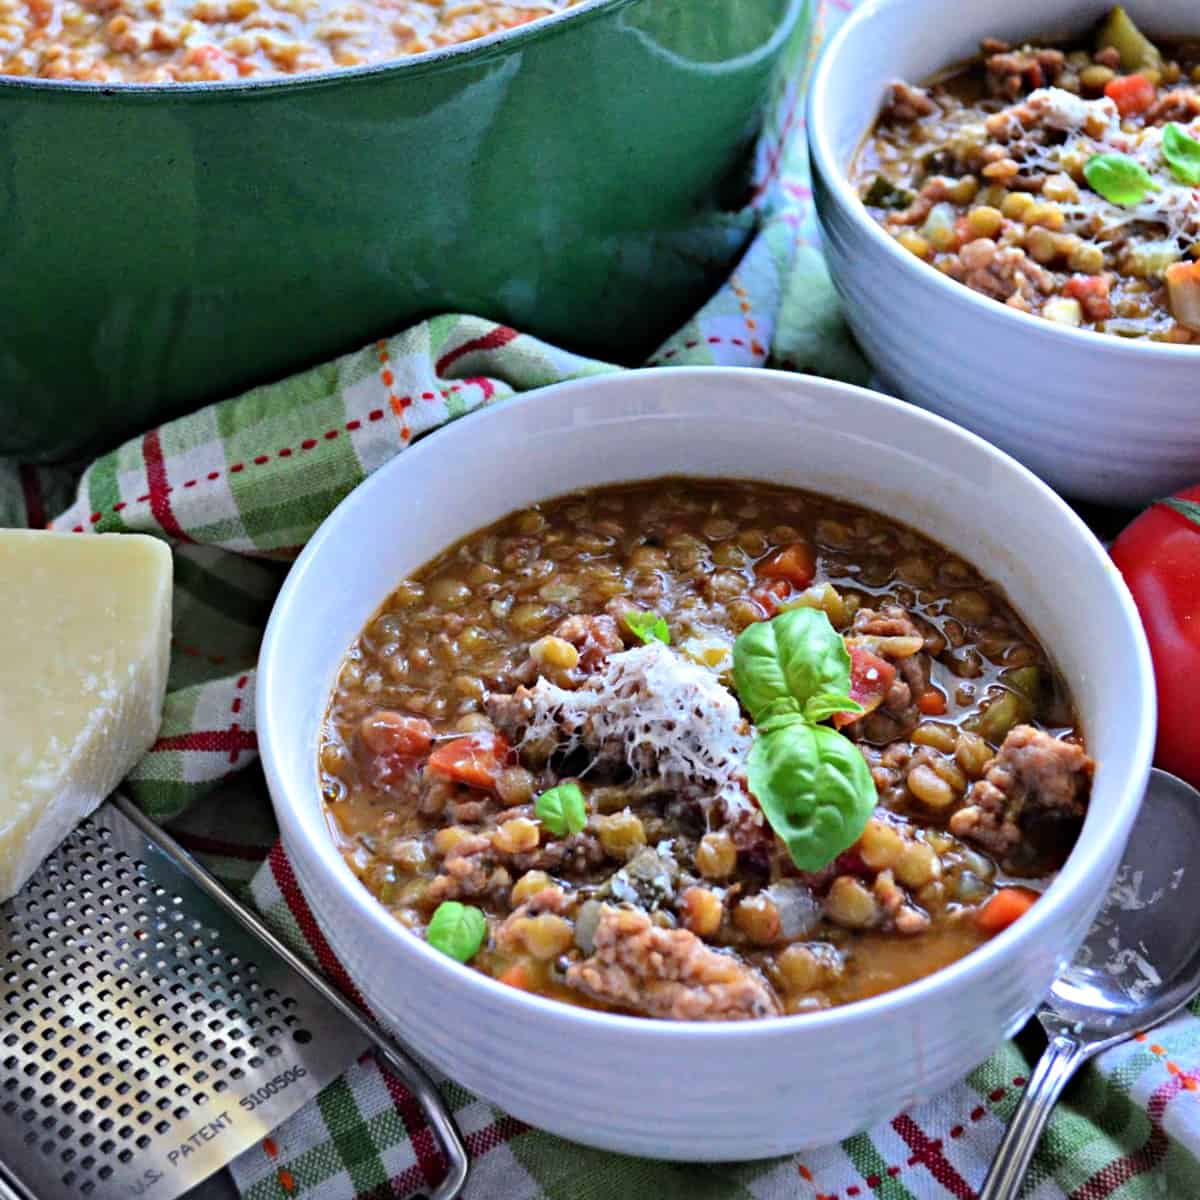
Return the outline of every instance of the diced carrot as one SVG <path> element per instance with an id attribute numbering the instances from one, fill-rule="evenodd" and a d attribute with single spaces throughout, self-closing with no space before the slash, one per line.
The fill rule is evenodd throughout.
<path id="1" fill-rule="evenodd" d="M 1168 292 L 1168 305 L 1177 323 L 1192 331 L 1200 331 L 1200 260 L 1189 262 L 1176 262 L 1167 267 L 1165 275 Z"/>
<path id="2" fill-rule="evenodd" d="M 940 716 L 945 714 L 947 710 L 947 703 L 944 694 L 935 688 L 930 688 L 917 699 L 917 707 L 922 714 L 928 716 Z"/>
<path id="3" fill-rule="evenodd" d="M 433 726 L 426 720 L 389 710 L 384 710 L 372 714 L 364 719 L 360 727 L 363 742 L 370 751 L 377 754 L 395 754 L 413 756 L 422 756 L 429 752 L 434 734 Z"/>
<path id="4" fill-rule="evenodd" d="M 521 990 L 529 990 L 531 983 L 530 973 L 524 963 L 518 962 L 509 966 L 497 976 L 498 981 Z"/>
<path id="5" fill-rule="evenodd" d="M 1105 86 L 1105 95 L 1114 101 L 1121 116 L 1126 117 L 1142 113 L 1152 105 L 1156 96 L 1156 86 L 1143 75 L 1133 74 L 1115 77 Z"/>
<path id="6" fill-rule="evenodd" d="M 811 584 L 815 575 L 816 562 L 812 547 L 807 542 L 799 541 L 787 545 L 758 563 L 755 569 L 756 574 L 759 578 L 784 580 L 797 589 L 803 589 Z"/>
<path id="7" fill-rule="evenodd" d="M 1039 893 L 1023 887 L 1012 886 L 999 889 L 990 897 L 978 911 L 975 918 L 978 927 L 987 934 L 994 935 L 1009 927 L 1030 910 L 1039 897 Z"/>
<path id="8" fill-rule="evenodd" d="M 851 662 L 849 696 L 863 707 L 864 713 L 843 712 L 834 714 L 832 721 L 835 727 L 840 729 L 879 707 L 895 679 L 896 669 L 894 665 L 860 645 L 849 646 Z"/>
<path id="9" fill-rule="evenodd" d="M 506 740 L 498 734 L 481 732 L 450 740 L 436 747 L 427 762 L 427 770 L 464 785 L 482 789 L 494 788 L 498 776 L 510 754 L 510 748 Z"/>

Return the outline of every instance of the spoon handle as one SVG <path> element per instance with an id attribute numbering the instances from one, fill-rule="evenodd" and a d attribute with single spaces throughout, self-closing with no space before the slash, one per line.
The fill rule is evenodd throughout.
<path id="1" fill-rule="evenodd" d="M 1017 1200 L 1026 1171 L 1051 1112 L 1064 1087 L 1088 1055 L 1088 1048 L 1073 1037 L 1060 1033 L 1051 1038 L 1030 1079 L 1002 1140 L 978 1200 Z"/>

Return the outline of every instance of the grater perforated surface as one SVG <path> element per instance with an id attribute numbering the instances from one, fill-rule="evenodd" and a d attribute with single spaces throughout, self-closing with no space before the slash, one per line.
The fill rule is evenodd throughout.
<path id="1" fill-rule="evenodd" d="M 164 1200 L 180 1195 L 264 1136 L 360 1055 L 367 1043 L 319 994 L 237 924 L 130 821 L 108 803 L 75 831 L 15 899 L 0 908 L 0 1159 L 27 1188 L 45 1200 L 142 1196 Z"/>

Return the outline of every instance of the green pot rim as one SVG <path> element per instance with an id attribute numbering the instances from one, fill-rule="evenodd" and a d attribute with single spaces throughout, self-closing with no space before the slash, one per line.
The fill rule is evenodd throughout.
<path id="1" fill-rule="evenodd" d="M 157 98 L 168 95 L 197 99 L 208 96 L 227 99 L 239 98 L 255 92 L 277 93 L 331 87 L 356 79 L 382 79 L 403 75 L 419 76 L 438 69 L 451 61 L 470 57 L 485 61 L 505 55 L 515 47 L 561 34 L 565 27 L 580 24 L 640 2 L 642 0 L 580 0 L 572 7 L 517 27 L 471 40 L 385 62 L 301 74 L 265 77 L 257 79 L 144 84 L 136 81 L 93 82 L 0 75 L 0 94 L 7 89 L 73 94 Z"/>

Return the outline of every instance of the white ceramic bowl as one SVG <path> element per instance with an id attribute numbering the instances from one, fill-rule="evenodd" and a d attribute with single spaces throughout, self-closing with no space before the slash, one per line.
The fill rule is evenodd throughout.
<path id="1" fill-rule="evenodd" d="M 531 1124 L 601 1148 L 683 1160 L 730 1160 L 775 1155 L 841 1138 L 957 1081 L 1025 1020 L 1083 936 L 1104 894 L 1139 806 L 1153 744 L 1154 696 L 1148 653 L 1133 603 L 1101 546 L 1068 507 L 1017 463 L 958 427 L 896 400 L 830 382 L 766 371 L 670 368 L 597 377 L 536 392 L 464 418 L 409 450 L 368 479 L 323 524 L 293 567 L 270 620 L 261 655 L 257 715 L 260 747 L 284 842 L 300 884 L 331 944 L 376 1014 L 441 1070 Z M 920 529 L 962 555 L 1002 585 L 1069 679 L 1091 750 L 1099 760 L 1089 817 L 1064 871 L 1029 916 L 976 952 L 932 977 L 889 994 L 816 1015 L 727 1024 L 667 1023 L 588 1011 L 525 994 L 452 962 L 398 925 L 361 885 L 333 846 L 318 794 L 318 729 L 342 655 L 398 581 L 454 541 L 520 507 L 576 488 L 674 473 L 775 481 L 858 501 Z"/>
<path id="2" fill-rule="evenodd" d="M 815 192 L 830 269 L 852 329 L 884 384 L 906 398 L 949 417 L 1003 448 L 1066 494 L 1108 504 L 1143 504 L 1200 479 L 1200 348 L 1126 340 L 1057 325 L 1012 309 L 966 288 L 911 255 L 871 219 L 847 178 L 847 167 L 878 112 L 889 83 L 899 78 L 913 83 L 977 52 L 979 40 L 989 35 L 1016 40 L 1085 30 L 1110 7 L 1110 0 L 881 0 L 866 0 L 830 41 L 816 69 L 809 100 L 808 123 Z M 1129 13 L 1152 35 L 1200 35 L 1200 11 L 1193 0 L 1128 0 Z"/>

